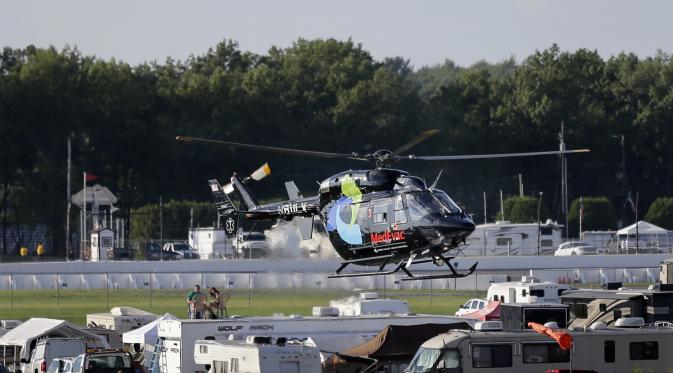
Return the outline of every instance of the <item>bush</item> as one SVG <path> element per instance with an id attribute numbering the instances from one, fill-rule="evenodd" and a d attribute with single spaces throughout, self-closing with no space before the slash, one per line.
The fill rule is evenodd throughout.
<path id="1" fill-rule="evenodd" d="M 607 230 L 614 229 L 617 224 L 617 216 L 612 202 L 606 197 L 602 196 L 598 197 L 582 197 L 584 208 L 582 227 L 583 231 L 590 230 Z M 572 201 L 569 209 L 568 220 L 569 227 L 568 232 L 571 237 L 579 237 L 579 207 L 580 209 L 579 198 Z"/>
<path id="2" fill-rule="evenodd" d="M 523 196 L 524 197 L 516 196 L 510 196 L 505 199 L 503 203 L 503 207 L 505 215 L 505 219 L 513 223 L 528 223 L 537 222 L 537 217 L 538 199 L 537 197 Z M 544 198 L 540 208 L 540 220 L 543 221 L 550 215 L 544 203 Z M 502 220 L 502 216 L 499 212 L 496 217 L 497 220 Z"/>
<path id="3" fill-rule="evenodd" d="M 673 230 L 673 197 L 662 197 L 656 199 L 650 206 L 645 216 L 645 220 L 651 223 L 659 226 L 666 229 Z"/>

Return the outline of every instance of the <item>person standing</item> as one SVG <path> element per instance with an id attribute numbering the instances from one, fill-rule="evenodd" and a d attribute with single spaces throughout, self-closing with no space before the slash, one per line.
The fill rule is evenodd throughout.
<path id="1" fill-rule="evenodd" d="M 43 244 L 41 243 L 43 242 L 38 242 L 36 249 L 37 257 L 38 255 L 38 260 L 41 260 L 45 253 L 45 249 Z"/>
<path id="2" fill-rule="evenodd" d="M 187 302 L 189 309 L 189 319 L 200 319 L 202 314 L 197 314 L 197 310 L 203 308 L 203 296 L 200 290 L 200 285 L 195 285 L 194 290 L 190 291 L 187 295 Z M 199 303 L 202 305 L 199 307 Z"/>

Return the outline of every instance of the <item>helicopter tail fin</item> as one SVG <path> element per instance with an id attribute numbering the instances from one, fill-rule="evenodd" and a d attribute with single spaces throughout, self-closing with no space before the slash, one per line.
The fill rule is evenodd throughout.
<path id="1" fill-rule="evenodd" d="M 253 210 L 260 206 L 257 201 L 252 195 L 248 188 L 244 184 L 238 176 L 238 175 L 234 174 L 231 179 L 231 183 L 235 189 L 239 194 L 245 205 L 248 210 Z"/>
<path id="2" fill-rule="evenodd" d="M 223 216 L 227 215 L 233 212 L 237 212 L 236 207 L 228 195 L 229 194 L 226 190 L 227 186 L 222 187 L 217 180 L 213 179 L 208 181 L 213 195 L 218 215 Z"/>
<path id="3" fill-rule="evenodd" d="M 303 198 L 303 196 L 294 182 L 295 181 L 289 181 L 284 183 L 290 200 L 295 200 Z"/>
<path id="4" fill-rule="evenodd" d="M 302 217 L 300 216 L 293 219 L 300 233 L 302 240 L 307 240 L 312 238 L 313 226 L 313 216 L 309 217 Z M 294 182 L 295 181 L 289 181 L 284 183 L 290 200 L 297 200 L 303 198 L 303 196 Z"/>

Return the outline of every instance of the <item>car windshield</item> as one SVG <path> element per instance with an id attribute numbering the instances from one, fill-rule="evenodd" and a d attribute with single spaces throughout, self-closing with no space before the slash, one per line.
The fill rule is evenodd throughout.
<path id="1" fill-rule="evenodd" d="M 452 199 L 444 192 L 440 190 L 433 190 L 433 194 L 442 204 L 447 209 L 450 214 L 460 214 L 463 212 Z"/>
<path id="2" fill-rule="evenodd" d="M 189 251 L 193 249 L 188 245 L 186 244 L 174 244 L 174 250 L 177 251 Z"/>
<path id="3" fill-rule="evenodd" d="M 440 349 L 424 348 L 421 346 L 405 371 L 405 373 L 424 373 L 429 372 L 436 362 L 440 355 L 441 351 Z"/>

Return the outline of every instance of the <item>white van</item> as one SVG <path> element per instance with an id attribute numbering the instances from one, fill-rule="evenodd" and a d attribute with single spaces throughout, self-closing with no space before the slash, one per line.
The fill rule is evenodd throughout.
<path id="1" fill-rule="evenodd" d="M 46 338 L 38 341 L 28 361 L 22 361 L 22 367 L 21 371 L 24 373 L 45 373 L 49 365 L 53 359 L 64 357 L 73 357 L 85 352 L 86 344 L 84 340 L 80 338 Z"/>

